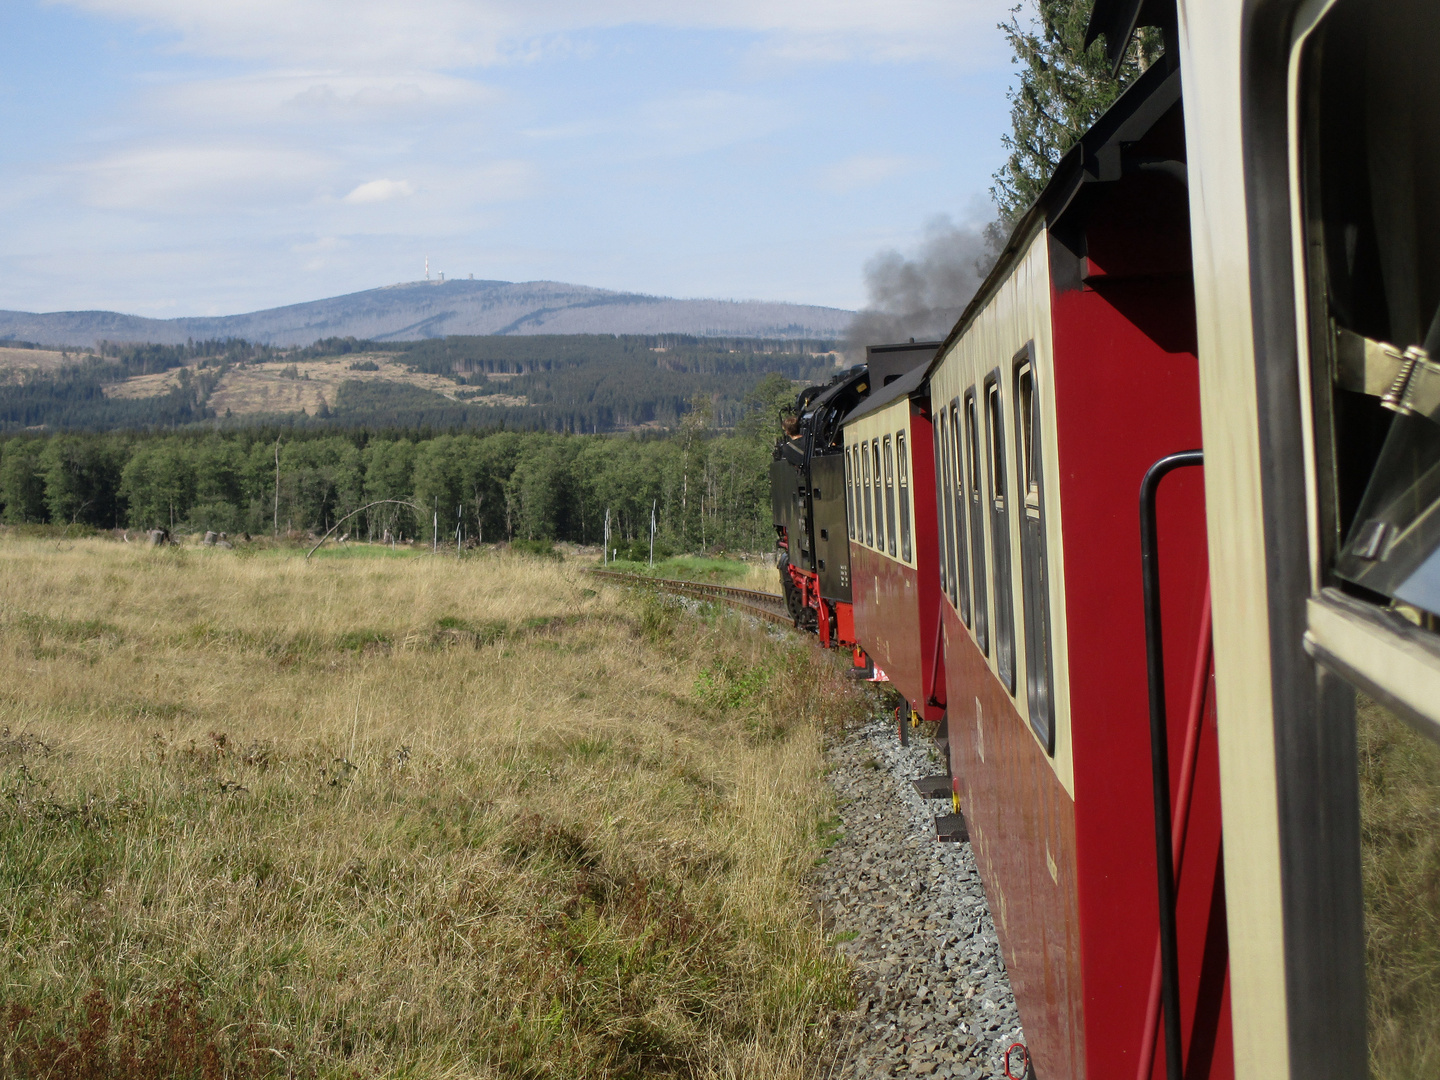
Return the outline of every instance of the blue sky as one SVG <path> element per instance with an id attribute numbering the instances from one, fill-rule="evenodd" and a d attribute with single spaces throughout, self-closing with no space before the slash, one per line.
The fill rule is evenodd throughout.
<path id="1" fill-rule="evenodd" d="M 856 307 L 864 302 L 862 266 L 880 248 L 912 248 L 935 215 L 982 216 L 1008 118 L 1009 55 L 995 26 L 1012 0 L 742 0 L 710 5 L 634 0 L 2 0 L 0 25 L 0 309 L 113 309 L 158 317 L 236 313 L 421 278 L 425 262 L 452 277 L 554 280 L 685 297 L 763 298 Z"/>

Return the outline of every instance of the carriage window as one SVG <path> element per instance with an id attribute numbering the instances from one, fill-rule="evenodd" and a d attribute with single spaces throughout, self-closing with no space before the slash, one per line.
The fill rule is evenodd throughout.
<path id="1" fill-rule="evenodd" d="M 988 493 L 991 529 L 995 633 L 995 656 L 997 675 L 1012 695 L 1015 689 L 1014 635 L 1011 574 L 1010 528 L 1007 498 L 1007 478 L 1002 393 L 997 370 L 987 379 L 984 387 L 988 461 Z"/>
<path id="2" fill-rule="evenodd" d="M 885 547 L 885 523 L 882 482 L 880 447 L 879 439 L 871 439 L 869 445 L 869 454 L 872 460 L 873 470 L 875 517 L 875 549 L 882 551 Z"/>
<path id="3" fill-rule="evenodd" d="M 903 431 L 896 434 L 896 448 L 899 486 L 898 495 L 900 550 L 900 558 L 907 563 L 912 561 L 911 526 L 910 491 L 906 436 Z"/>
<path id="4" fill-rule="evenodd" d="M 947 568 L 948 548 L 943 524 L 937 529 L 939 552 L 939 568 L 941 591 L 949 593 Z M 940 468 L 940 463 L 943 459 L 942 438 L 943 426 L 938 424 L 933 427 L 932 435 L 933 441 L 933 458 L 936 470 Z M 934 486 L 937 505 L 937 522 L 943 523 L 945 518 L 944 497 L 943 488 L 938 484 Z"/>
<path id="5" fill-rule="evenodd" d="M 960 557 L 956 542 L 954 524 L 956 509 L 952 492 L 943 479 L 950 472 L 955 454 L 951 433 L 943 422 L 943 411 L 936 426 L 940 452 L 935 463 L 937 480 L 936 484 L 939 507 L 938 531 L 944 540 L 945 591 L 953 605 L 958 605 L 956 562 Z"/>
<path id="6" fill-rule="evenodd" d="M 953 461 L 942 479 L 949 492 L 953 492 L 954 514 L 949 524 L 954 524 L 954 548 L 955 584 L 951 594 L 953 599 L 958 592 L 958 611 L 967 627 L 971 622 L 971 605 L 969 591 L 969 576 L 966 563 L 966 505 L 964 487 L 964 465 L 963 444 L 960 437 L 959 400 L 955 398 L 950 404 L 947 432 L 948 441 L 953 448 Z M 943 425 L 945 419 L 943 413 L 940 419 Z"/>
<path id="7" fill-rule="evenodd" d="M 870 453 L 863 443 L 857 448 L 860 453 L 860 465 L 861 485 L 860 497 L 865 505 L 865 543 L 869 547 L 876 547 L 876 521 L 874 521 L 874 494 L 870 486 Z"/>
<path id="8" fill-rule="evenodd" d="M 1326 17 L 1310 44 L 1304 67 L 1303 166 L 1312 297 L 1311 352 L 1316 369 L 1317 449 L 1322 496 L 1321 546 L 1329 580 L 1363 599 L 1383 604 L 1430 631 L 1440 630 L 1440 244 L 1440 110 L 1432 106 L 1433 57 L 1440 40 L 1440 10 L 1434 3 L 1402 2 L 1375 4 L 1341 0 Z"/>
<path id="9" fill-rule="evenodd" d="M 1015 386 L 1016 432 L 1018 460 L 1023 496 L 1020 518 L 1021 539 L 1022 600 L 1025 645 L 1027 702 L 1031 726 L 1050 755 L 1054 754 L 1051 636 L 1049 623 L 1048 580 L 1040 456 L 1041 436 L 1041 413 L 1036 401 L 1035 375 L 1028 348 L 1017 357 Z"/>
<path id="10" fill-rule="evenodd" d="M 976 641 L 983 654 L 989 655 L 989 621 L 986 571 L 987 567 L 984 525 L 985 514 L 983 489 L 981 483 L 981 463 L 982 459 L 977 410 L 976 391 L 972 388 L 966 392 L 964 401 L 965 411 L 966 449 L 968 461 L 968 496 L 971 543 L 971 581 L 973 589 L 973 628 Z"/>
<path id="11" fill-rule="evenodd" d="M 854 539 L 856 535 L 856 511 L 855 488 L 852 451 L 847 447 L 844 452 L 846 479 L 846 492 L 847 524 L 849 538 Z"/>
<path id="12" fill-rule="evenodd" d="M 1365 613 L 1372 628 L 1364 647 L 1337 654 L 1376 695 L 1409 706 L 1403 719 L 1362 696 L 1356 716 L 1370 1076 L 1434 1076 L 1440 1064 L 1440 848 L 1433 842 L 1440 806 L 1440 702 L 1421 683 L 1403 678 L 1392 658 L 1403 650 L 1435 671 L 1440 635 L 1440 110 L 1435 107 L 1435 56 L 1440 47 L 1440 6 L 1432 0 L 1337 0 L 1304 45 L 1297 107 L 1306 263 L 1320 584 L 1349 593 L 1351 611 Z"/>
<path id="13" fill-rule="evenodd" d="M 894 452 L 891 437 L 887 435 L 883 438 L 884 460 L 884 491 L 887 523 L 886 534 L 888 554 L 893 558 L 897 553 L 897 532 L 894 465 Z"/>

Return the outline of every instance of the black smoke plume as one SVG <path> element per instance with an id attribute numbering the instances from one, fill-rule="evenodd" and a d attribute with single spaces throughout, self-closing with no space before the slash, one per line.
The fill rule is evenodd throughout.
<path id="1" fill-rule="evenodd" d="M 869 302 L 859 311 L 848 329 L 845 351 L 851 362 L 863 361 L 865 345 L 943 338 L 954 325 L 995 261 L 997 226 L 973 220 L 958 224 L 943 214 L 927 223 L 923 240 L 911 258 L 894 250 L 882 251 L 868 261 L 864 269 Z"/>

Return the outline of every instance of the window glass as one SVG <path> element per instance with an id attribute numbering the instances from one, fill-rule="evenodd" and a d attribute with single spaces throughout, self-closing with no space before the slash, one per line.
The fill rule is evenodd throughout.
<path id="1" fill-rule="evenodd" d="M 864 541 L 867 546 L 874 546 L 873 505 L 873 493 L 871 479 L 871 464 L 867 444 L 863 443 L 857 448 L 861 459 L 862 491 L 864 526 Z"/>
<path id="2" fill-rule="evenodd" d="M 1007 494 L 1007 476 L 1002 395 L 999 373 L 995 372 L 987 379 L 984 387 L 988 458 L 988 489 L 992 546 L 992 587 L 994 599 L 995 661 L 997 675 L 1012 695 L 1015 691 L 1014 618 L 1012 597 L 1010 529 Z"/>
<path id="3" fill-rule="evenodd" d="M 955 448 L 952 444 L 951 434 L 944 422 L 942 410 L 937 428 L 941 452 L 936 462 L 937 486 L 940 510 L 938 530 L 944 537 L 945 555 L 945 591 L 953 605 L 958 606 L 956 561 L 958 557 L 954 525 L 955 508 L 952 489 L 942 479 L 951 471 Z"/>
<path id="4" fill-rule="evenodd" d="M 964 476 L 964 449 L 960 434 L 959 399 L 954 399 L 949 408 L 947 431 L 950 444 L 953 448 L 953 462 L 940 481 L 953 495 L 954 510 L 951 520 L 954 532 L 953 578 L 954 582 L 952 598 L 958 593 L 957 609 L 966 625 L 971 624 L 971 604 L 969 592 L 969 575 L 967 566 L 966 507 Z M 943 414 L 940 421 L 945 422 Z"/>
<path id="5" fill-rule="evenodd" d="M 881 468 L 880 446 L 878 439 L 872 439 L 869 444 L 869 451 L 872 461 L 874 485 L 875 519 L 875 547 L 879 550 L 883 551 L 885 547 L 885 525 Z"/>
<path id="6" fill-rule="evenodd" d="M 943 526 L 937 529 L 939 552 L 939 568 L 941 589 L 948 594 L 947 557 L 947 542 Z M 935 424 L 932 431 L 933 446 L 932 451 L 935 468 L 939 469 L 943 459 L 942 436 L 943 425 Z M 943 485 L 935 484 L 934 489 L 937 506 L 937 522 L 943 522 L 945 517 Z"/>
<path id="7" fill-rule="evenodd" d="M 900 558 L 908 563 L 912 561 L 910 489 L 906 434 L 902 431 L 896 433 L 896 446 L 899 490 L 898 495 L 900 550 Z"/>
<path id="8" fill-rule="evenodd" d="M 983 653 L 989 655 L 989 626 L 985 522 L 985 500 L 982 482 L 982 446 L 980 438 L 975 388 L 970 388 L 965 396 L 966 451 L 969 481 L 967 490 L 969 506 L 971 565 L 971 583 L 973 590 L 973 629 L 977 643 Z"/>
<path id="9" fill-rule="evenodd" d="M 856 515 L 855 482 L 853 464 L 853 448 L 846 447 L 845 452 L 845 460 L 847 504 L 847 525 L 849 538 L 853 540 L 856 536 Z"/>
<path id="10" fill-rule="evenodd" d="M 884 494 L 886 513 L 886 550 L 893 559 L 897 553 L 897 529 L 894 472 L 894 455 L 891 437 L 886 435 L 883 440 Z"/>
<path id="11" fill-rule="evenodd" d="M 1023 498 L 1020 514 L 1020 543 L 1027 700 L 1031 726 L 1049 754 L 1054 754 L 1054 735 L 1048 590 L 1048 571 L 1044 525 L 1040 456 L 1041 434 L 1041 412 L 1037 406 L 1034 368 L 1028 358 L 1028 349 L 1018 358 L 1015 383 L 1016 433 L 1018 462 Z"/>
<path id="12" fill-rule="evenodd" d="M 1370 1075 L 1379 1079 L 1440 1076 L 1440 883 L 1440 849 L 1435 822 L 1440 821 L 1440 748 L 1362 694 L 1357 708 L 1362 886 L 1364 898 Z"/>
<path id="13" fill-rule="evenodd" d="M 1440 627 L 1440 245 L 1440 111 L 1435 105 L 1436 54 L 1440 47 L 1440 5 L 1431 0 L 1337 0 L 1306 42 L 1300 68 L 1296 160 L 1301 172 L 1316 506 L 1320 583 L 1374 607 L 1407 631 L 1409 651 L 1435 644 Z M 1378 1078 L 1440 1077 L 1440 753 L 1440 707 L 1406 722 L 1361 695 L 1356 720 L 1370 1076 Z"/>

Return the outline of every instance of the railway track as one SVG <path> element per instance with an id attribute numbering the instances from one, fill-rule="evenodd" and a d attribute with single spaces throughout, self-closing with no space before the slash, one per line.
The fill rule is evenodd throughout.
<path id="1" fill-rule="evenodd" d="M 778 595 L 759 591 L 678 579 L 662 579 L 636 574 L 598 569 L 593 569 L 588 572 L 597 577 L 633 585 L 641 585 L 656 588 L 664 592 L 722 603 L 759 618 L 789 627 L 794 627 L 794 621 L 786 606 L 784 598 Z"/>

